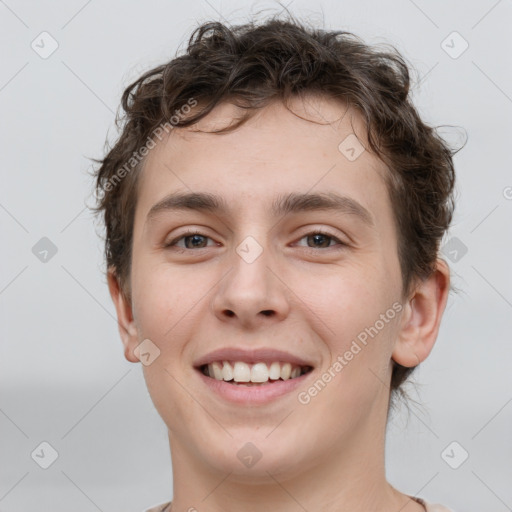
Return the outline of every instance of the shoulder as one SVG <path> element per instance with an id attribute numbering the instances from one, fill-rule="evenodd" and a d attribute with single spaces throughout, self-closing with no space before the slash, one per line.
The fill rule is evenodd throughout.
<path id="1" fill-rule="evenodd" d="M 427 512 L 454 512 L 453 510 L 439 504 L 427 504 L 426 508 Z"/>
<path id="2" fill-rule="evenodd" d="M 422 499 L 417 499 L 418 502 L 425 506 L 427 512 L 456 512 L 440 504 L 429 503 Z"/>
<path id="3" fill-rule="evenodd" d="M 426 512 L 454 512 L 454 511 L 442 505 L 438 504 L 427 503 L 425 500 L 419 499 L 417 500 L 426 507 Z M 163 512 L 170 506 L 171 502 L 168 502 L 157 505 L 145 510 L 144 512 Z"/>
<path id="4" fill-rule="evenodd" d="M 162 512 L 167 511 L 171 503 L 172 502 L 168 502 L 153 506 L 145 510 L 144 512 Z"/>

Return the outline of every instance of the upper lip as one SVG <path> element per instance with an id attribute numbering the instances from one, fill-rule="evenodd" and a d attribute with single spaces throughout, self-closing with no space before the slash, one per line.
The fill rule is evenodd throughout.
<path id="1" fill-rule="evenodd" d="M 277 362 L 288 362 L 294 365 L 301 366 L 313 366 L 312 362 L 288 352 L 271 348 L 258 348 L 252 349 L 232 347 L 226 347 L 211 352 L 197 359 L 194 363 L 194 367 L 198 368 L 205 365 L 220 361 L 238 361 L 250 364 L 261 362 L 268 363 Z"/>

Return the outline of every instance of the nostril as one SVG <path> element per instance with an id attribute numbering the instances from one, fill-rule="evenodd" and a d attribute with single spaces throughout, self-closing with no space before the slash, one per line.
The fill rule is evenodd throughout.
<path id="1" fill-rule="evenodd" d="M 266 316 L 272 316 L 274 315 L 274 311 L 270 310 L 265 310 L 261 312 Z"/>
<path id="2" fill-rule="evenodd" d="M 229 310 L 226 310 L 225 313 L 228 317 L 233 317 L 235 315 L 233 311 Z"/>

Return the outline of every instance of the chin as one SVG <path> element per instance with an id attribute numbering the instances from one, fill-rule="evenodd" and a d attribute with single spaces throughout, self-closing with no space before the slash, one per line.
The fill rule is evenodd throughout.
<path id="1" fill-rule="evenodd" d="M 253 430 L 249 433 L 245 428 L 242 436 L 236 433 L 231 438 L 226 434 L 224 439 L 211 440 L 204 443 L 204 440 L 200 442 L 199 450 L 203 452 L 204 462 L 213 469 L 223 474 L 231 474 L 230 478 L 240 482 L 253 483 L 268 483 L 270 476 L 281 475 L 290 477 L 297 473 L 297 468 L 302 467 L 304 454 L 297 451 L 298 444 L 282 442 L 288 437 L 289 441 L 295 436 L 288 436 L 283 432 L 274 439 L 267 438 L 268 430 L 262 433 Z M 213 450 L 212 446 L 217 446 Z"/>

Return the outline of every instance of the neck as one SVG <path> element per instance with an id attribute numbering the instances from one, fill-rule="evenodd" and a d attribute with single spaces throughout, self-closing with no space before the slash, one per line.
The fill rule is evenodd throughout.
<path id="1" fill-rule="evenodd" d="M 395 489 L 387 481 L 385 475 L 384 450 L 385 442 L 385 423 L 379 431 L 381 435 L 376 435 L 375 424 L 370 421 L 360 426 L 350 438 L 339 444 L 343 448 L 318 456 L 314 462 L 307 461 L 299 468 L 258 468 L 256 464 L 249 474 L 239 474 L 236 470 L 222 472 L 217 468 L 208 466 L 174 436 L 168 433 L 172 454 L 174 495 L 172 512 L 190 511 L 219 512 L 242 510 L 246 512 L 264 512 L 277 509 L 281 512 L 295 512 L 301 509 L 311 511 L 321 510 L 325 512 L 397 512 L 421 512 L 423 507 Z M 379 413 L 378 417 L 386 417 Z"/>

